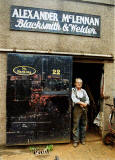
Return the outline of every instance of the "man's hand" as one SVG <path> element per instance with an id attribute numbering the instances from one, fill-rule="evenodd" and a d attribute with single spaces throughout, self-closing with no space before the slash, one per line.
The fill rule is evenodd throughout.
<path id="1" fill-rule="evenodd" d="M 80 101 L 79 103 L 81 107 L 86 107 L 87 105 L 88 104 Z"/>
<path id="2" fill-rule="evenodd" d="M 86 104 L 85 102 L 83 107 L 86 107 L 87 106 L 87 102 Z"/>

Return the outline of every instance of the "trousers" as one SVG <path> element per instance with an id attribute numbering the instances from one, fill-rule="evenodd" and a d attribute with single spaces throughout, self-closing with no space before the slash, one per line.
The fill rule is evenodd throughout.
<path id="1" fill-rule="evenodd" d="M 84 110 L 79 106 L 81 105 L 76 105 L 78 104 L 74 105 L 73 116 L 73 139 L 75 142 L 84 141 L 85 139 L 86 133 L 87 119 L 87 109 L 84 109 Z"/>

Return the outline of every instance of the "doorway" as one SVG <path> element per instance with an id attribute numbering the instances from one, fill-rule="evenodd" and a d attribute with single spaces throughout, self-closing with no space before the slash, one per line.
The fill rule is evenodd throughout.
<path id="1" fill-rule="evenodd" d="M 90 105 L 88 107 L 88 121 L 87 130 L 93 131 L 94 132 L 95 130 L 98 131 L 99 127 L 97 127 L 94 123 L 94 121 L 96 117 L 100 111 L 101 110 L 100 103 L 100 89 L 102 78 L 102 74 L 104 73 L 103 66 L 104 68 L 104 64 L 92 63 L 87 63 L 73 62 L 73 74 L 72 87 L 74 87 L 74 84 L 75 78 L 81 78 L 83 81 L 83 87 L 87 92 L 90 99 Z"/>

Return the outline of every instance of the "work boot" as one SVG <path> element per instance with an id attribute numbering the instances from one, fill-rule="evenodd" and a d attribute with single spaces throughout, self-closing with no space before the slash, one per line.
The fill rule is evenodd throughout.
<path id="1" fill-rule="evenodd" d="M 81 144 L 84 145 L 85 145 L 85 141 L 81 141 Z"/>
<path id="2" fill-rule="evenodd" d="M 78 142 L 73 142 L 73 147 L 77 148 L 76 147 L 78 146 Z"/>

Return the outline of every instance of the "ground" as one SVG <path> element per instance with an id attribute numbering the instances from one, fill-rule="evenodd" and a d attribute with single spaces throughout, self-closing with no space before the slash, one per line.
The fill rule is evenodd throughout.
<path id="1" fill-rule="evenodd" d="M 87 145 L 78 144 L 80 145 L 76 148 L 73 148 L 72 143 L 68 144 L 58 144 L 54 145 L 54 147 L 53 151 L 51 151 L 49 155 L 43 156 L 36 156 L 32 153 L 30 152 L 29 147 L 30 146 L 25 146 L 7 147 L 0 147 L 0 160 L 55 160 L 55 156 L 59 156 L 59 160 L 115 160 L 115 145 L 111 146 L 105 146 L 102 142 L 101 137 L 95 133 L 89 132 L 91 133 L 87 133 L 86 144 Z"/>

